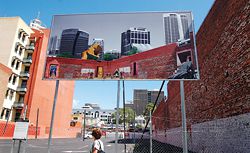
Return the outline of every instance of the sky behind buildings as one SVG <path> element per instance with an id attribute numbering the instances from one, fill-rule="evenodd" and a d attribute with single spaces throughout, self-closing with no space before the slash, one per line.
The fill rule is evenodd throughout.
<path id="1" fill-rule="evenodd" d="M 56 14 L 72 14 L 110 12 L 118 12 L 163 11 L 192 11 L 194 16 L 195 30 L 197 31 L 205 18 L 214 1 L 215 0 L 207 0 L 203 1 L 199 0 L 140 0 L 76 0 L 72 1 L 68 0 L 40 0 L 36 1 L 32 0 L 24 0 L 26 1 L 14 0 L 8 1 L 4 0 L 0 0 L 0 17 L 20 16 L 28 25 L 30 20 L 36 17 L 39 11 L 40 13 L 40 18 L 48 28 L 51 24 L 52 16 Z M 102 108 L 112 108 L 116 107 L 117 81 L 77 81 L 75 87 L 74 100 L 73 105 L 78 108 L 84 105 L 84 103 L 91 103 L 89 102 L 99 103 Z M 151 90 L 160 88 L 162 81 L 125 81 L 126 91 L 126 100 L 132 100 L 133 96 L 133 89 L 146 89 Z M 167 87 L 165 84 L 164 89 L 166 93 Z M 120 105 L 120 107 L 122 103 L 122 99 Z M 100 25 L 100 29 L 102 28 Z M 199 50 L 198 53 L 199 56 Z"/>

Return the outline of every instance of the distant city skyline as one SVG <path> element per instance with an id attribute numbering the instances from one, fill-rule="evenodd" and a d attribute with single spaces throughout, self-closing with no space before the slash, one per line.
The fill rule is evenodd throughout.
<path id="1" fill-rule="evenodd" d="M 89 33 L 89 40 L 92 40 L 96 38 L 102 38 L 105 42 L 105 51 L 113 50 L 115 49 L 121 52 L 121 45 L 122 41 L 121 34 L 129 29 L 134 28 L 138 28 L 138 29 L 142 27 L 150 31 L 150 45 L 154 48 L 159 47 L 165 45 L 165 38 L 164 34 L 166 29 L 164 25 L 163 17 L 164 19 L 164 14 L 168 13 L 181 14 L 185 14 L 190 17 L 187 22 L 191 25 L 191 12 L 137 12 L 131 13 L 108 13 L 100 14 L 102 13 L 90 14 L 78 14 L 60 15 L 56 15 L 53 17 L 51 29 L 51 36 L 50 42 L 54 38 L 60 39 L 62 32 L 66 29 L 79 29 L 79 31 L 83 31 Z M 100 23 L 103 28 L 98 28 Z M 92 42 L 88 42 L 89 46 Z M 60 41 L 54 41 L 58 43 Z M 170 28 L 166 30 L 171 30 Z M 57 44 L 53 46 L 58 46 Z"/>

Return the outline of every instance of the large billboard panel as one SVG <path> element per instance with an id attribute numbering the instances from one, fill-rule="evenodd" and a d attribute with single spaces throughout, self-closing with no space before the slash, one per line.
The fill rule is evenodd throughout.
<path id="1" fill-rule="evenodd" d="M 195 43 L 193 19 L 191 12 L 139 12 L 135 13 L 108 13 L 88 14 L 66 15 L 55 15 L 53 18 L 47 52 L 46 62 L 44 76 L 45 79 L 63 79 L 84 80 L 88 79 L 101 80 L 113 80 L 117 79 L 134 80 L 170 80 L 174 79 L 181 80 L 194 80 L 199 79 L 199 74 L 197 58 L 197 53 Z"/>

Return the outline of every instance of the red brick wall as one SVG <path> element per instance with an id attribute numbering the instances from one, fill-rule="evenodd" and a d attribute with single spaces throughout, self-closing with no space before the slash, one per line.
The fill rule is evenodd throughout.
<path id="1" fill-rule="evenodd" d="M 104 72 L 104 76 L 108 74 L 112 74 L 116 71 L 114 70 L 125 67 L 130 67 L 130 73 L 125 73 L 124 76 L 128 78 L 139 79 L 165 79 L 173 74 L 174 70 L 177 68 L 176 63 L 176 52 L 187 48 L 178 48 L 175 43 L 168 45 L 153 49 L 152 50 L 143 52 L 129 56 L 123 57 L 119 59 L 111 61 L 101 61 L 87 60 L 75 59 L 63 58 L 47 57 L 46 72 L 45 76 L 49 78 L 49 69 L 50 65 L 54 64 L 59 66 L 58 74 L 57 78 L 79 78 L 86 79 L 87 76 L 81 75 L 81 69 L 86 68 L 95 69 L 95 77 L 97 72 L 97 67 L 99 66 L 103 67 Z M 134 75 L 134 63 L 136 63 L 136 75 Z"/>
<path id="2" fill-rule="evenodd" d="M 199 30 L 196 36 L 197 42 L 198 58 L 200 69 L 200 81 L 185 82 L 185 90 L 186 108 L 188 124 L 194 124 L 221 118 L 225 118 L 230 116 L 234 116 L 250 112 L 250 80 L 249 82 L 250 74 L 250 48 L 249 50 L 250 41 L 250 19 L 249 15 L 250 9 L 250 0 L 217 0 L 214 4 Z M 166 118 L 175 119 L 171 123 L 167 124 L 167 128 L 180 127 L 182 122 L 176 122 L 181 120 L 180 104 L 179 83 L 177 82 L 170 82 L 168 85 L 168 99 L 165 103 L 167 113 Z M 158 115 L 157 112 L 161 111 L 157 109 L 154 115 Z"/>

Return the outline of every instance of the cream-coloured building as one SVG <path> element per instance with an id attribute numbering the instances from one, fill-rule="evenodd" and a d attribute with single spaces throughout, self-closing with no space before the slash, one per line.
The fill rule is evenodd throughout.
<path id="1" fill-rule="evenodd" d="M 19 119 L 22 114 L 22 110 L 24 106 L 24 97 L 27 90 L 27 82 L 29 78 L 29 72 L 30 66 L 32 62 L 32 56 L 34 49 L 35 40 L 30 39 L 30 36 L 33 32 L 29 26 L 19 17 L 0 17 L 0 32 L 2 36 L 0 39 L 0 63 L 1 63 L 11 69 L 12 73 L 9 77 L 9 81 L 7 86 L 7 90 L 5 93 L 5 98 L 1 107 L 0 105 L 0 120 L 6 120 L 9 116 L 9 120 L 12 121 Z"/>

